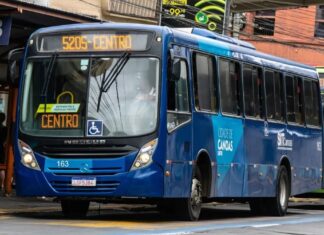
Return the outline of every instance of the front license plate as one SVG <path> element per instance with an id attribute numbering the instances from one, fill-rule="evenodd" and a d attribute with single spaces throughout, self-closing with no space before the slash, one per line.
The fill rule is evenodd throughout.
<path id="1" fill-rule="evenodd" d="M 90 178 L 72 178 L 72 186 L 81 187 L 95 187 L 96 185 L 96 178 L 92 178 L 94 177 Z"/>

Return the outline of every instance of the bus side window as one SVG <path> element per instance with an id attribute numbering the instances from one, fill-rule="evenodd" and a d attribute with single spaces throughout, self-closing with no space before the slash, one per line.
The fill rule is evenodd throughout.
<path id="1" fill-rule="evenodd" d="M 295 122 L 296 119 L 295 118 L 294 99 L 294 82 L 293 77 L 289 76 L 286 76 L 286 92 L 287 110 L 287 121 L 290 122 Z"/>
<path id="2" fill-rule="evenodd" d="M 313 117 L 312 121 L 313 125 L 321 127 L 320 118 L 320 107 L 319 102 L 322 103 L 318 100 L 320 99 L 319 90 L 318 85 L 319 87 L 319 83 L 313 81 L 312 84 L 312 89 L 313 107 L 313 113 L 312 117 Z"/>
<path id="3" fill-rule="evenodd" d="M 217 105 L 216 90 L 216 83 L 217 85 L 216 79 L 215 62 L 215 58 L 211 56 L 199 53 L 194 53 L 193 58 L 194 82 L 195 103 L 196 109 L 201 111 L 216 112 L 218 111 Z"/>
<path id="4" fill-rule="evenodd" d="M 284 122 L 285 120 L 285 115 L 284 96 L 284 91 L 283 78 L 282 74 L 278 72 L 274 72 L 275 94 L 274 100 L 275 98 L 275 117 L 274 117 L 276 120 Z"/>
<path id="5" fill-rule="evenodd" d="M 283 99 L 284 95 L 283 88 L 283 81 L 281 73 L 278 72 L 266 71 L 265 74 L 266 93 L 267 101 L 267 118 L 270 119 L 278 121 L 283 121 L 285 120 L 284 115 L 284 101 Z"/>
<path id="6" fill-rule="evenodd" d="M 260 76 L 261 72 L 261 69 L 254 66 L 248 65 L 244 65 L 243 76 L 244 101 L 245 105 L 245 115 L 248 117 L 262 118 L 263 117 L 262 112 L 262 91 L 261 93 L 262 85 L 262 77 Z"/>
<path id="7" fill-rule="evenodd" d="M 304 83 L 304 88 L 305 108 L 305 119 L 307 124 L 309 125 L 318 126 L 320 125 L 319 112 L 319 97 L 317 83 L 315 82 L 305 80 Z"/>
<path id="8" fill-rule="evenodd" d="M 274 119 L 275 115 L 275 102 L 274 97 L 275 99 L 274 80 L 274 73 L 271 71 L 265 71 L 265 88 L 266 100 L 267 114 L 267 118 L 270 119 Z"/>
<path id="9" fill-rule="evenodd" d="M 239 116 L 241 115 L 243 110 L 242 107 L 242 99 L 241 95 L 242 95 L 241 89 L 242 89 L 241 85 L 240 66 L 238 62 L 231 61 L 224 59 L 220 59 L 219 62 L 220 77 L 221 101 L 222 112 L 224 113 L 231 114 Z"/>
<path id="10" fill-rule="evenodd" d="M 188 81 L 188 70 L 186 62 L 183 59 L 178 62 L 180 63 L 179 78 L 177 79 L 168 79 L 168 99 L 167 103 L 168 107 L 167 120 L 167 128 L 169 132 L 176 128 L 178 126 L 187 121 L 191 119 L 189 104 Z"/>
<path id="11" fill-rule="evenodd" d="M 311 109 L 313 109 L 312 105 L 313 107 L 312 86 L 312 82 L 310 81 L 305 80 L 304 83 L 304 97 L 306 102 L 305 103 L 305 119 L 307 124 L 312 125 L 313 125 L 312 121 L 313 110 Z"/>
<path id="12" fill-rule="evenodd" d="M 301 78 L 297 77 L 286 76 L 286 93 L 287 99 L 287 118 L 288 122 L 292 122 L 300 124 L 304 124 L 303 110 L 303 106 L 302 93 L 303 91 L 302 86 L 302 82 Z"/>
<path id="13" fill-rule="evenodd" d="M 304 119 L 304 113 L 303 94 L 303 88 L 302 79 L 299 77 L 294 77 L 295 94 L 294 98 L 295 100 L 295 106 L 296 122 L 301 125 L 305 124 Z"/>

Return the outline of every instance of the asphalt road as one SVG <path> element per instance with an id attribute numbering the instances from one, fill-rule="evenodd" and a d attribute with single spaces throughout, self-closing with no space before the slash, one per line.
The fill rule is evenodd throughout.
<path id="1" fill-rule="evenodd" d="M 45 208 L 39 211 L 28 208 L 22 211 L 0 215 L 0 235 L 33 234 L 51 235 L 70 234 L 85 235 L 138 234 L 168 235 L 179 234 L 264 234 L 295 234 L 324 235 L 324 199 L 320 200 L 304 200 L 290 203 L 289 214 L 284 217 L 261 217 L 253 216 L 250 212 L 247 204 L 219 204 L 213 203 L 205 205 L 202 214 L 201 220 L 197 222 L 176 221 L 172 218 L 164 217 L 155 210 L 154 206 L 144 205 L 138 205 L 134 206 L 124 205 L 105 206 L 98 204 L 92 204 L 91 211 L 85 219 L 79 220 L 67 220 L 61 214 L 58 204 Z"/>

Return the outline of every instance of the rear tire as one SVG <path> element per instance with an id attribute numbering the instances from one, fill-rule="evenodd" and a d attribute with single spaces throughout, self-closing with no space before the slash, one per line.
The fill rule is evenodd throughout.
<path id="1" fill-rule="evenodd" d="M 286 167 L 282 165 L 279 168 L 276 186 L 276 197 L 267 199 L 266 203 L 267 207 L 267 210 L 270 215 L 277 216 L 284 216 L 287 212 L 290 193 L 290 184 L 288 174 Z"/>
<path id="2" fill-rule="evenodd" d="M 179 199 L 179 200 L 176 206 L 178 210 L 178 215 L 182 218 L 186 220 L 194 221 L 198 220 L 200 215 L 202 203 L 202 179 L 200 171 L 198 167 L 197 167 L 195 171 L 195 173 L 192 179 L 190 196 L 189 198 Z"/>
<path id="3" fill-rule="evenodd" d="M 85 217 L 88 211 L 90 202 L 89 201 L 77 200 L 61 200 L 61 206 L 63 215 L 68 218 L 80 218 Z"/>

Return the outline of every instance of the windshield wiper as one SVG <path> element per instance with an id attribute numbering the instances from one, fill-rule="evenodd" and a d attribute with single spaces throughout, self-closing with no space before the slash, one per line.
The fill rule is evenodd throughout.
<path id="1" fill-rule="evenodd" d="M 54 65 L 58 55 L 57 53 L 54 53 L 51 58 L 47 71 L 44 83 L 42 88 L 41 97 L 42 98 L 44 99 L 44 103 L 45 107 L 44 108 L 44 112 L 46 112 L 47 94 L 50 81 L 52 76 Z"/>
<path id="2" fill-rule="evenodd" d="M 100 108 L 101 101 L 103 92 L 105 92 L 106 93 L 114 82 L 128 61 L 130 57 L 130 53 L 129 52 L 125 52 L 123 55 L 118 58 L 118 60 L 114 66 L 113 66 L 108 75 L 103 77 L 101 84 L 100 88 L 99 86 L 100 91 L 97 104 L 97 112 L 99 112 Z"/>

